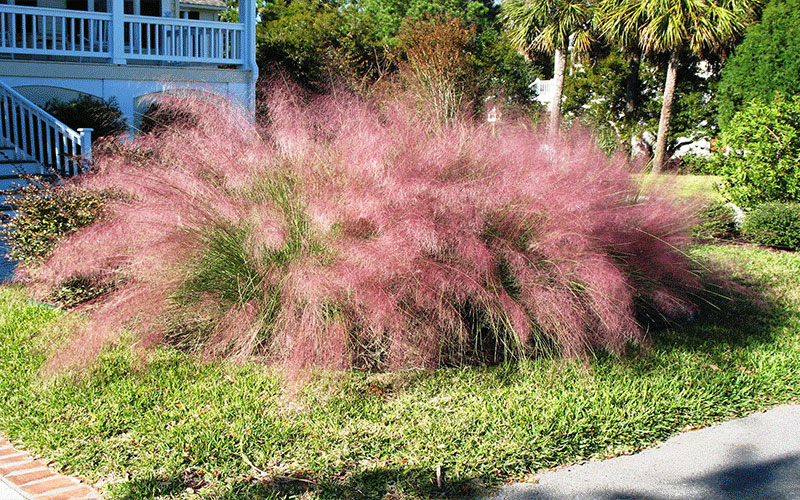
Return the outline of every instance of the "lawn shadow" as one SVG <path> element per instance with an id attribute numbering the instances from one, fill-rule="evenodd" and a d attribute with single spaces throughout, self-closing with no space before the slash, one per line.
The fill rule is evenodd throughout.
<path id="1" fill-rule="evenodd" d="M 738 347 L 769 342 L 773 340 L 773 333 L 797 316 L 797 312 L 789 305 L 758 291 L 758 286 L 750 282 L 746 293 L 738 290 L 705 292 L 698 297 L 696 314 L 691 320 L 679 325 L 672 325 L 652 332 L 653 346 L 657 348 L 686 347 L 702 350 L 707 347 L 716 346 Z"/>
<path id="2" fill-rule="evenodd" d="M 414 498 L 447 499 L 473 498 L 486 492 L 480 480 L 470 479 L 449 479 L 445 472 L 437 485 L 436 471 L 398 465 L 373 468 L 355 472 L 339 478 L 318 482 L 303 478 L 282 477 L 242 478 L 230 482 L 218 493 L 202 496 L 216 500 L 285 500 L 304 497 L 309 491 L 314 493 L 313 498 L 336 500 L 374 500 L 409 497 Z M 144 498 L 169 498 L 185 493 L 188 487 L 198 492 L 208 484 L 195 474 L 182 473 L 170 477 L 155 475 L 125 482 L 112 489 L 112 499 L 117 500 L 140 500 Z"/>
<path id="3" fill-rule="evenodd" d="M 315 485 L 300 481 L 293 481 L 289 478 L 274 478 L 270 480 L 261 480 L 251 477 L 227 482 L 223 488 L 217 493 L 205 496 L 201 498 L 212 498 L 216 500 L 274 500 L 296 498 L 304 494 L 310 489 L 316 489 Z M 117 500 L 139 500 L 147 498 L 169 498 L 180 495 L 190 489 L 196 492 L 200 492 L 207 486 L 207 482 L 202 478 L 194 474 L 181 473 L 170 477 L 158 475 L 154 475 L 138 479 L 134 479 L 121 484 L 112 489 L 112 499 Z"/>

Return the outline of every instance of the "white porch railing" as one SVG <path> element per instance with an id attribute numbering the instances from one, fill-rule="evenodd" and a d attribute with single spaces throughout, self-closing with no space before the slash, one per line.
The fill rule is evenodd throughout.
<path id="1" fill-rule="evenodd" d="M 57 174 L 63 177 L 68 177 L 79 173 L 87 168 L 91 157 L 91 129 L 73 130 L 0 81 L 0 111 L 2 115 L 0 122 L 0 135 L 5 143 L 12 145 L 21 155 L 36 161 L 41 167 L 39 174 Z"/>
<path id="2" fill-rule="evenodd" d="M 111 18 L 109 14 L 42 8 L 23 7 L 10 5 L 0 5 L 0 52 L 15 54 L 31 54 L 89 56 L 110 57 L 108 40 Z"/>
<path id="3" fill-rule="evenodd" d="M 244 25 L 240 23 L 217 22 L 91 12 L 6 5 L 0 6 L 0 54 L 24 54 L 34 56 L 74 56 L 78 57 L 111 58 L 114 64 L 123 64 L 128 60 L 146 60 L 151 61 L 241 65 L 245 63 L 243 47 Z"/>
<path id="4" fill-rule="evenodd" d="M 241 24 L 222 22 L 189 20 L 128 15 L 124 17 L 127 40 L 125 47 L 125 57 L 130 59 L 159 60 L 181 62 L 193 62 L 227 64 L 243 64 L 241 47 L 244 28 Z"/>

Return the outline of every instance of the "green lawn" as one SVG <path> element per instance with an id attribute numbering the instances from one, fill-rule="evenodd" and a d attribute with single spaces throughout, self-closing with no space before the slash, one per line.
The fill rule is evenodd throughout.
<path id="1" fill-rule="evenodd" d="M 698 197 L 707 199 L 711 201 L 721 201 L 724 199 L 715 186 L 721 182 L 721 177 L 708 175 L 685 175 L 663 174 L 659 175 L 643 174 L 637 174 L 639 181 L 644 187 L 666 183 L 669 191 L 681 198 L 687 198 Z"/>
<path id="2" fill-rule="evenodd" d="M 88 377 L 43 381 L 35 375 L 53 339 L 52 327 L 59 311 L 29 304 L 19 289 L 0 289 L 0 408 L 0 427 L 14 441 L 55 460 L 60 467 L 98 483 L 112 499 L 179 498 L 249 499 L 254 498 L 426 498 L 443 496 L 432 480 L 437 464 L 445 469 L 444 497 L 455 497 L 480 485 L 494 485 L 511 478 L 522 478 L 539 469 L 593 457 L 627 453 L 658 442 L 688 426 L 700 426 L 794 400 L 800 392 L 800 255 L 746 247 L 706 246 L 696 248 L 698 255 L 725 265 L 756 288 L 770 306 L 767 310 L 743 301 L 724 303 L 719 312 L 709 307 L 698 321 L 678 330 L 657 333 L 649 350 L 620 359 L 602 356 L 585 362 L 546 359 L 488 367 L 391 374 L 318 374 L 302 388 L 289 395 L 277 375 L 256 364 L 198 363 L 175 351 L 160 349 L 148 363 L 138 363 L 124 346 L 104 356 Z"/>

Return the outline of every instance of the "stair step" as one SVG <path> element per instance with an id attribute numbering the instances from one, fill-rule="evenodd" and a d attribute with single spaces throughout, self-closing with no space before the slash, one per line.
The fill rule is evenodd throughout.
<path id="1" fill-rule="evenodd" d="M 31 164 L 38 165 L 38 162 L 32 160 L 12 159 L 2 159 L 4 160 L 0 160 L 0 164 Z"/>

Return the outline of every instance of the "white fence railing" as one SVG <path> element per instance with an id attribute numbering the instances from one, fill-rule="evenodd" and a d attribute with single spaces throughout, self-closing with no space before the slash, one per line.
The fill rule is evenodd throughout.
<path id="1" fill-rule="evenodd" d="M 35 54 L 89 56 L 109 57 L 108 36 L 111 18 L 109 14 L 71 11 L 56 9 L 21 7 L 10 5 L 0 5 L 0 51 L 15 54 Z"/>
<path id="2" fill-rule="evenodd" d="M 0 9 L 0 54 L 22 54 L 44 56 L 65 56 L 111 58 L 117 64 L 130 60 L 139 60 L 244 65 L 243 44 L 244 26 L 240 23 L 234 23 L 125 15 L 114 16 L 110 13 L 103 13 L 7 5 L 1 4 Z"/>
<path id="3" fill-rule="evenodd" d="M 6 143 L 11 144 L 21 154 L 37 162 L 43 169 L 38 174 L 55 174 L 66 177 L 79 173 L 87 168 L 91 157 L 91 129 L 73 130 L 0 81 L 0 134 Z"/>
<path id="4" fill-rule="evenodd" d="M 239 64 L 243 62 L 241 51 L 243 28 L 241 24 L 221 22 L 188 20 L 139 16 L 125 16 L 126 42 L 125 56 L 132 59 L 165 60 L 180 62 L 197 62 L 227 64 Z"/>

